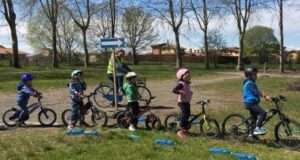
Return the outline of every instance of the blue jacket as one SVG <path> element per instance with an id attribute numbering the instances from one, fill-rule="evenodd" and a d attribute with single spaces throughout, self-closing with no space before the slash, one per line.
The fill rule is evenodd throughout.
<path id="1" fill-rule="evenodd" d="M 260 97 L 261 93 L 257 86 L 255 81 L 254 80 L 246 79 L 243 83 L 243 98 L 244 102 L 247 107 L 252 106 L 252 105 L 260 103 Z"/>
<path id="2" fill-rule="evenodd" d="M 86 84 L 85 82 L 75 81 L 71 80 L 69 84 L 69 90 L 70 96 L 72 101 L 80 102 L 81 101 L 80 97 L 77 96 L 77 93 L 83 93 L 86 89 Z"/>
<path id="3" fill-rule="evenodd" d="M 31 95 L 32 97 L 35 93 L 35 90 L 32 88 L 28 86 L 21 82 L 22 83 L 17 84 L 17 92 L 16 97 L 17 105 L 24 107 L 26 107 L 28 104 L 28 102 L 30 98 Z"/>

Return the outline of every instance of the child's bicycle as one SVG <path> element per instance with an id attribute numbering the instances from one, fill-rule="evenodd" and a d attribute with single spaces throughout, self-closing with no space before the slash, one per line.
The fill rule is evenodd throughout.
<path id="1" fill-rule="evenodd" d="M 279 121 L 275 126 L 274 133 L 275 138 L 277 143 L 282 146 L 291 148 L 295 149 L 300 148 L 300 123 L 297 122 L 287 117 L 282 111 L 283 102 L 287 99 L 283 96 L 279 95 L 279 96 L 271 98 L 273 104 L 273 108 L 268 111 L 268 115 L 266 119 L 263 123 L 263 126 L 267 124 L 272 118 L 278 115 Z M 222 131 L 224 136 L 229 136 L 235 139 L 240 139 L 244 140 L 249 136 L 258 140 L 260 137 L 253 135 L 253 131 L 255 127 L 256 123 L 251 116 L 247 118 L 240 114 L 231 114 L 224 119 L 222 126 Z"/>
<path id="2" fill-rule="evenodd" d="M 94 93 L 95 93 L 93 97 L 94 101 L 97 105 L 99 107 L 109 107 L 113 106 L 114 96 L 113 84 L 111 83 L 101 83 L 95 88 Z M 152 96 L 151 92 L 146 86 L 146 80 L 144 79 L 138 79 L 137 88 L 139 94 L 139 98 L 138 101 L 141 107 L 142 106 L 148 106 L 155 97 Z M 121 90 L 121 88 L 118 92 L 118 94 L 117 99 L 118 103 L 122 102 L 124 98 L 124 96 Z"/>
<path id="3" fill-rule="evenodd" d="M 218 138 L 220 134 L 220 130 L 219 125 L 216 119 L 210 118 L 208 114 L 206 112 L 206 107 L 210 102 L 210 100 L 202 100 L 198 102 L 195 104 L 199 104 L 201 107 L 202 111 L 197 114 L 192 114 L 189 119 L 189 131 L 192 135 L 196 135 L 196 136 L 200 135 L 204 135 L 213 138 Z M 177 113 L 172 113 L 174 114 L 169 114 L 165 119 L 164 123 L 165 127 L 166 130 L 176 132 L 179 130 L 181 116 Z"/>
<path id="4" fill-rule="evenodd" d="M 38 109 L 40 110 L 38 113 L 38 120 L 42 127 L 43 126 L 51 126 L 56 122 L 57 116 L 55 111 L 49 108 L 44 107 L 41 101 L 42 97 L 43 96 L 39 96 L 38 98 L 37 96 L 37 102 L 30 105 L 28 108 L 29 115 L 30 115 L 35 111 Z M 18 120 L 18 118 L 21 112 L 21 110 L 15 107 L 12 108 L 4 112 L 2 119 L 5 125 L 9 127 L 13 127 L 17 125 L 16 124 Z M 24 124 L 26 123 L 24 122 L 23 122 Z"/>
<path id="5" fill-rule="evenodd" d="M 140 107 L 140 108 L 140 112 L 138 118 L 138 127 L 139 125 L 139 124 L 144 123 L 146 129 L 150 130 L 154 129 L 158 130 L 161 129 L 162 126 L 161 121 L 159 117 L 153 113 L 149 107 Z M 117 121 L 117 126 L 121 128 L 128 128 L 130 124 L 130 121 L 133 116 L 131 112 L 127 109 L 126 110 L 115 113 L 114 117 L 116 117 Z M 145 109 L 143 110 L 141 110 L 141 109 Z"/>
<path id="6" fill-rule="evenodd" d="M 81 116 L 82 120 L 81 122 L 83 122 L 87 124 L 88 126 L 92 127 L 97 125 L 106 126 L 107 122 L 107 116 L 106 112 L 103 111 L 96 107 L 91 100 L 91 97 L 94 96 L 95 93 L 93 92 L 88 95 L 86 95 L 82 97 L 83 99 L 85 98 L 87 99 L 87 103 L 81 106 L 80 111 Z M 69 123 L 71 119 L 71 115 L 72 113 L 71 109 L 67 109 L 63 111 L 62 116 L 62 121 L 65 126 L 67 126 Z"/>

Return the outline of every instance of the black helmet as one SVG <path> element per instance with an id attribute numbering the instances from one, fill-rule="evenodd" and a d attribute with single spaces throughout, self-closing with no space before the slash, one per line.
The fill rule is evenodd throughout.
<path id="1" fill-rule="evenodd" d="M 245 69 L 244 74 L 245 72 L 245 77 L 248 78 L 253 74 L 258 72 L 258 69 L 255 67 L 249 67 Z"/>

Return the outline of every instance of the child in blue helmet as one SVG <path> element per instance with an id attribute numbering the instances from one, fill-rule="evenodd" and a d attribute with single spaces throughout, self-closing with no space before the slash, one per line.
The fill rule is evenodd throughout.
<path id="1" fill-rule="evenodd" d="M 244 103 L 247 109 L 250 113 L 256 123 L 253 132 L 254 135 L 261 135 L 266 133 L 266 129 L 263 128 L 262 125 L 265 119 L 267 114 L 265 110 L 260 106 L 260 97 L 264 97 L 266 99 L 270 99 L 270 97 L 269 96 L 265 96 L 259 89 L 256 83 L 257 77 L 258 69 L 254 67 L 250 67 L 245 69 L 245 76 L 246 78 L 243 83 L 243 97 Z"/>
<path id="2" fill-rule="evenodd" d="M 70 129 L 74 128 L 78 120 L 79 121 L 82 123 L 85 121 L 82 121 L 80 111 L 81 106 L 83 106 L 82 96 L 84 95 L 84 91 L 86 90 L 86 84 L 84 80 L 83 79 L 83 74 L 81 70 L 74 70 L 71 74 L 71 79 L 69 83 L 69 89 L 71 105 L 72 114 L 71 115 L 71 121 L 69 124 L 68 129 Z"/>
<path id="3" fill-rule="evenodd" d="M 33 88 L 32 83 L 33 77 L 31 73 L 23 73 L 21 76 L 21 82 L 17 84 L 17 88 L 16 101 L 19 108 L 20 106 L 21 111 L 12 117 L 10 118 L 13 119 L 18 118 L 17 123 L 17 125 L 21 125 L 22 124 L 27 120 L 29 119 L 29 114 L 27 106 L 30 98 L 32 96 L 37 97 L 41 96 L 41 93 L 40 93 L 36 90 Z"/>

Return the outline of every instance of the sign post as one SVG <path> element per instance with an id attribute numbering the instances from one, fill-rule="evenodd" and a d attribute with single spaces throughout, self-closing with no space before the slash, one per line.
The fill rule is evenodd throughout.
<path id="1" fill-rule="evenodd" d="M 116 75 L 115 54 L 115 49 L 117 48 L 121 48 L 125 46 L 125 42 L 124 38 L 103 38 L 105 39 L 101 39 L 101 48 L 108 49 L 108 48 L 112 48 L 113 50 L 112 62 L 113 64 L 113 78 L 114 100 L 115 109 L 118 110 L 118 98 L 117 81 Z M 121 87 L 123 86 L 118 86 Z"/>

